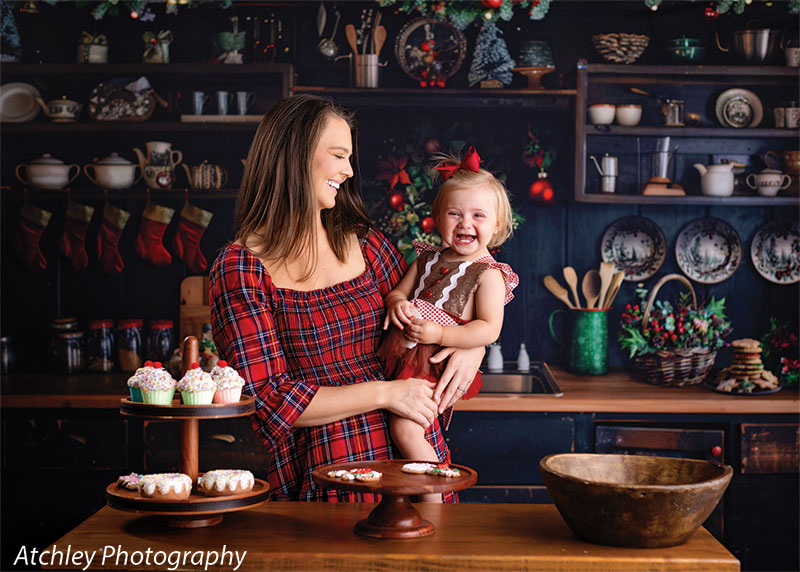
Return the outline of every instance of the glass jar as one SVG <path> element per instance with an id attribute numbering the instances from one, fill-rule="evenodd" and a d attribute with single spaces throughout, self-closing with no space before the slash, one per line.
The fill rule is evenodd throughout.
<path id="1" fill-rule="evenodd" d="M 117 337 L 118 361 L 121 371 L 126 372 L 135 372 L 143 363 L 143 354 L 142 331 L 143 321 L 140 319 L 125 319 L 118 322 Z"/>
<path id="2" fill-rule="evenodd" d="M 5 337 L 0 337 L 0 373 L 4 374 L 4 375 L 9 373 L 13 370 L 14 362 L 13 340 L 9 337 L 3 336 Z"/>
<path id="3" fill-rule="evenodd" d="M 109 372 L 114 368 L 115 362 L 113 323 L 111 319 L 98 319 L 89 322 L 89 331 L 86 343 L 86 352 L 88 370 L 98 372 Z"/>
<path id="4" fill-rule="evenodd" d="M 84 369 L 84 340 L 82 331 L 66 332 L 59 334 L 56 343 L 56 360 L 59 370 L 66 374 L 72 374 Z"/>
<path id="5" fill-rule="evenodd" d="M 63 318 L 56 318 L 51 322 L 50 349 L 51 360 L 55 366 L 58 366 L 56 346 L 60 334 L 68 332 L 73 332 L 78 330 L 78 323 L 76 317 L 67 317 Z"/>
<path id="6" fill-rule="evenodd" d="M 147 340 L 147 345 L 146 358 L 155 361 L 159 361 L 163 364 L 168 364 L 170 360 L 175 343 L 174 342 L 173 323 L 171 320 L 153 320 L 148 323 L 149 334 Z"/>

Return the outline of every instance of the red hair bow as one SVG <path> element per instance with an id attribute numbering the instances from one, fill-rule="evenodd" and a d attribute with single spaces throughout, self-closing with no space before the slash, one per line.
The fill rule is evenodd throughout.
<path id="1" fill-rule="evenodd" d="M 448 180 L 457 170 L 462 169 L 475 172 L 479 172 L 481 160 L 477 152 L 473 146 L 470 147 L 461 163 L 453 165 L 451 164 L 435 166 L 435 169 L 441 172 L 444 181 Z"/>

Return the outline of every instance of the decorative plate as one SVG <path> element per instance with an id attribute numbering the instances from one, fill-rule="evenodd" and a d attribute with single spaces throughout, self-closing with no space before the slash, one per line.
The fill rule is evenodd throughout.
<path id="1" fill-rule="evenodd" d="M 35 98 L 40 97 L 40 93 L 37 88 L 30 84 L 19 82 L 13 82 L 0 86 L 0 122 L 18 123 L 30 121 L 37 116 L 41 108 Z"/>
<path id="2" fill-rule="evenodd" d="M 778 284 L 791 284 L 800 281 L 800 225 L 797 220 L 775 220 L 762 225 L 757 231 L 751 243 L 751 259 L 758 273 L 768 280 Z"/>
<path id="3" fill-rule="evenodd" d="M 763 119 L 763 106 L 758 96 L 749 90 L 738 88 L 733 88 L 722 92 L 716 100 L 715 113 L 718 120 L 723 126 L 736 128 L 757 127 Z"/>
<path id="4" fill-rule="evenodd" d="M 690 222 L 681 231 L 676 241 L 675 252 L 678 265 L 683 273 L 692 280 L 704 284 L 714 284 L 719 283 L 731 277 L 740 265 L 742 257 L 742 245 L 739 237 L 734 228 L 724 221 L 716 218 L 705 218 Z"/>
<path id="5" fill-rule="evenodd" d="M 395 54 L 399 64 L 405 73 L 420 82 L 442 82 L 456 73 L 462 64 L 466 54 L 467 43 L 465 34 L 447 22 L 426 18 L 418 18 L 407 23 L 397 35 L 395 43 Z"/>
<path id="6" fill-rule="evenodd" d="M 750 392 L 739 390 L 726 391 L 718 389 L 717 387 L 711 379 L 706 379 L 702 384 L 705 388 L 717 393 L 725 395 L 748 396 L 755 396 L 773 394 L 779 392 L 784 387 L 779 384 L 777 388 L 762 390 L 757 388 Z"/>
<path id="7" fill-rule="evenodd" d="M 607 229 L 602 239 L 601 254 L 603 262 L 614 262 L 617 270 L 624 272 L 624 281 L 640 281 L 652 276 L 661 268 L 666 256 L 666 241 L 663 231 L 652 221 L 646 218 L 638 216 L 628 216 L 617 220 Z"/>

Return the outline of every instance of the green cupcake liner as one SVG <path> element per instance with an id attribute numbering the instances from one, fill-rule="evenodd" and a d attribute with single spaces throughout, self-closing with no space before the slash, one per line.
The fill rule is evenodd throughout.
<path id="1" fill-rule="evenodd" d="M 142 391 L 143 402 L 148 404 L 171 405 L 175 393 L 174 388 L 170 390 L 158 390 L 146 392 Z"/>
<path id="2" fill-rule="evenodd" d="M 204 405 L 211 404 L 213 399 L 214 393 L 213 389 L 208 391 L 202 391 L 192 392 L 182 391 L 181 394 L 184 405 Z"/>

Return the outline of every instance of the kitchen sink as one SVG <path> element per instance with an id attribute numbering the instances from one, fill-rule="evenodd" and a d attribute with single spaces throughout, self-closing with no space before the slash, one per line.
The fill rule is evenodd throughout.
<path id="1" fill-rule="evenodd" d="M 559 398 L 563 395 L 546 363 L 542 361 L 531 361 L 530 372 L 522 372 L 512 369 L 514 363 L 507 363 L 507 368 L 500 372 L 486 371 L 482 373 L 483 385 L 479 393 L 485 394 L 498 393 L 535 394 L 552 395 Z"/>

